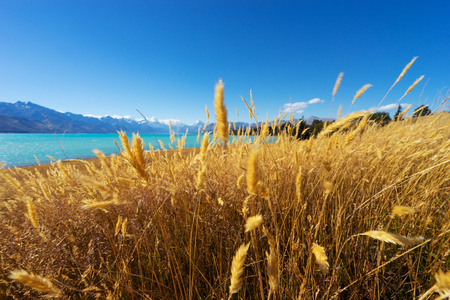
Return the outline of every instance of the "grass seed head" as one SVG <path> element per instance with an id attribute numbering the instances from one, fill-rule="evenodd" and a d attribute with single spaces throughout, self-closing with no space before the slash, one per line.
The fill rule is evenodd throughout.
<path id="1" fill-rule="evenodd" d="M 35 207 L 33 202 L 31 199 L 27 199 L 27 212 L 28 210 L 27 216 L 32 224 L 36 229 L 39 229 L 39 224 L 37 216 Z"/>
<path id="2" fill-rule="evenodd" d="M 31 274 L 24 270 L 15 270 L 10 273 L 9 278 L 13 280 L 18 281 L 34 289 L 39 292 L 46 293 L 48 297 L 61 297 L 62 295 L 60 290 L 54 286 L 52 282 L 48 279 L 37 275 Z"/>
<path id="3" fill-rule="evenodd" d="M 436 284 L 437 291 L 441 293 L 450 294 L 450 271 L 444 273 L 442 270 L 439 270 L 438 273 L 435 274 Z"/>
<path id="4" fill-rule="evenodd" d="M 328 259 L 326 255 L 324 247 L 317 245 L 319 244 L 313 243 L 312 250 L 313 253 L 316 259 L 317 264 L 318 264 L 320 269 L 323 273 L 327 273 L 329 268 L 329 264 L 327 260 Z"/>
<path id="5" fill-rule="evenodd" d="M 227 110 L 224 104 L 224 86 L 221 79 L 220 79 L 215 88 L 215 101 L 214 101 L 218 131 L 219 138 L 225 145 L 228 141 L 229 137 L 228 129 L 227 114 Z"/>
<path id="6" fill-rule="evenodd" d="M 206 104 L 205 105 L 205 110 L 207 119 L 209 120 L 210 116 L 209 111 Z"/>
<path id="7" fill-rule="evenodd" d="M 415 213 L 415 210 L 412 208 L 404 206 L 394 206 L 391 213 L 391 217 L 399 216 L 400 217 L 406 215 Z"/>
<path id="8" fill-rule="evenodd" d="M 269 295 L 269 299 L 272 294 L 276 293 L 279 288 L 279 283 L 278 262 L 278 257 L 274 246 L 270 245 L 270 251 L 268 254 L 266 251 L 267 263 L 267 271 L 269 278 L 269 288 L 270 286 Z"/>
<path id="9" fill-rule="evenodd" d="M 247 167 L 246 182 L 247 180 L 247 190 L 249 194 L 256 194 L 258 191 L 258 187 L 259 173 L 258 166 L 259 150 L 255 149 L 251 151 L 248 162 Z"/>
<path id="10" fill-rule="evenodd" d="M 257 215 L 248 218 L 247 221 L 245 225 L 245 232 L 247 232 L 252 231 L 256 229 L 263 223 L 263 219 L 261 215 Z"/>
<path id="11" fill-rule="evenodd" d="M 333 90 L 332 96 L 334 97 L 336 94 L 338 90 L 342 80 L 344 74 L 342 71 L 338 76 L 335 84 Z"/>
<path id="12" fill-rule="evenodd" d="M 407 89 L 405 93 L 402 97 L 402 98 L 404 97 L 413 90 L 413 89 L 424 77 L 424 75 L 420 76 L 422 77 L 417 78 L 415 82 Z"/>
<path id="13" fill-rule="evenodd" d="M 418 57 L 416 56 L 417 57 L 413 57 L 413 58 L 404 68 L 401 73 L 396 80 L 394 84 L 394 85 L 400 81 L 404 76 L 409 69 Z"/>
<path id="14" fill-rule="evenodd" d="M 370 231 L 360 234 L 361 235 L 365 235 L 384 242 L 396 244 L 404 246 L 412 246 L 420 243 L 423 242 L 424 238 L 420 236 L 418 237 L 407 237 L 397 234 L 387 232 L 383 231 Z"/>
<path id="15" fill-rule="evenodd" d="M 368 89 L 373 86 L 370 84 L 365 84 L 364 86 L 359 89 L 361 90 L 358 90 L 354 97 L 352 101 L 352 104 L 354 104 L 356 100 L 357 99 Z"/>
<path id="16" fill-rule="evenodd" d="M 244 271 L 244 265 L 248 249 L 249 249 L 250 243 L 246 244 L 242 244 L 236 252 L 235 256 L 233 258 L 231 268 L 231 283 L 229 287 L 230 298 L 232 294 L 236 293 L 241 289 L 243 282 L 241 277 Z"/>
<path id="17" fill-rule="evenodd" d="M 333 184 L 329 181 L 324 181 L 323 186 L 325 195 L 328 195 L 333 189 Z"/>

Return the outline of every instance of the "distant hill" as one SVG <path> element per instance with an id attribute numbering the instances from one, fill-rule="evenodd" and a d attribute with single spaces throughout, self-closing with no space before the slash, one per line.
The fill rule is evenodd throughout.
<path id="1" fill-rule="evenodd" d="M 32 119 L 20 118 L 11 116 L 3 114 L 0 114 L 0 132 L 13 133 L 42 133 L 51 132 L 48 126 L 38 121 L 30 120 Z"/>
<path id="2" fill-rule="evenodd" d="M 122 130 L 128 133 L 134 133 L 149 134 L 153 133 L 160 134 L 169 133 L 169 124 L 167 120 L 159 120 L 154 117 L 143 120 L 138 120 L 128 117 L 116 117 L 110 116 L 98 117 L 67 112 L 63 113 L 31 102 L 23 102 L 19 101 L 15 103 L 0 102 L 0 132 L 5 133 L 46 133 L 50 132 L 63 133 L 115 133 Z M 178 120 L 173 120 L 171 124 L 172 130 L 181 134 L 188 132 L 194 134 L 198 132 L 199 127 L 203 130 L 205 123 L 198 121 L 191 125 L 182 122 Z M 332 121 L 335 119 L 325 118 L 321 118 L 313 116 L 305 120 L 307 125 L 311 125 L 314 120 L 328 121 Z M 249 126 L 256 127 L 255 123 L 250 124 L 243 122 L 235 122 L 237 128 L 245 128 Z M 213 131 L 214 123 L 206 125 L 205 131 Z"/>
<path id="3" fill-rule="evenodd" d="M 316 120 L 317 120 L 325 122 L 331 122 L 336 120 L 333 118 L 321 118 L 314 116 L 310 116 L 312 117 L 307 118 L 305 121 L 307 125 L 311 125 L 315 119 Z"/>
<path id="4" fill-rule="evenodd" d="M 79 114 L 75 114 L 68 112 L 64 113 L 35 104 L 31 102 L 23 102 L 19 101 L 15 103 L 0 102 L 0 132 L 17 132 L 40 133 L 52 132 L 63 133 L 115 133 L 122 130 L 128 133 L 169 133 L 168 121 L 160 121 L 155 118 L 148 119 L 148 122 L 144 120 L 137 120 L 125 117 L 110 117 L 112 116 L 98 117 L 86 116 Z M 204 123 L 199 121 L 192 125 L 186 124 L 180 121 L 174 120 L 172 124 L 172 130 L 178 133 L 197 133 L 199 126 L 203 128 Z M 209 131 L 213 130 L 213 124 L 209 124 L 205 130 Z"/>

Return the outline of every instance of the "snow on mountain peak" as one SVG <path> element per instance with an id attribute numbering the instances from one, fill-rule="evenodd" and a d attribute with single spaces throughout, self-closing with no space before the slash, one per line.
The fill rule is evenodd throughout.
<path id="1" fill-rule="evenodd" d="M 180 120 L 172 119 L 165 119 L 163 120 L 159 120 L 160 123 L 167 125 L 169 125 L 169 121 L 170 122 L 172 126 L 187 125 Z"/>
<path id="2" fill-rule="evenodd" d="M 87 117 L 100 119 L 103 117 L 101 116 L 89 114 L 85 114 L 82 116 Z"/>

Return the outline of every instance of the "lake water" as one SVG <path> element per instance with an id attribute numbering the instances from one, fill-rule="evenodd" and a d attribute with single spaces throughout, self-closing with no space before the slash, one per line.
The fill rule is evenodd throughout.
<path id="1" fill-rule="evenodd" d="M 93 158 L 97 156 L 91 151 L 95 149 L 102 151 L 105 155 L 120 154 L 115 142 L 115 140 L 122 150 L 119 134 L 35 134 L 21 133 L 17 134 L 9 133 L 0 133 L 0 163 L 7 167 L 20 166 L 36 165 L 38 159 L 41 164 L 51 163 L 51 157 L 56 160 L 75 159 Z M 145 143 L 145 150 L 150 150 L 149 143 L 156 150 L 161 149 L 159 141 L 163 143 L 165 149 L 170 149 L 170 145 L 176 149 L 176 143 L 171 144 L 170 134 L 142 134 L 141 137 Z M 197 142 L 197 134 L 189 134 L 186 136 L 184 148 L 191 148 L 200 147 L 201 139 Z M 175 141 L 182 138 L 182 135 L 175 135 Z M 254 137 L 247 137 L 247 142 L 252 142 Z M 132 137 L 131 133 L 128 137 L 131 143 Z M 230 141 L 235 137 L 230 137 Z"/>
<path id="2" fill-rule="evenodd" d="M 0 133 L 0 162 L 7 167 L 33 165 L 37 164 L 36 157 L 42 165 L 51 161 L 50 156 L 57 160 L 65 160 L 64 152 L 69 159 L 88 158 L 97 157 L 91 150 L 96 149 L 103 151 L 106 155 L 119 154 L 119 151 L 114 141 L 122 148 L 118 134 L 55 134 L 28 134 L 24 133 L 18 134 Z M 141 136 L 145 143 L 145 149 L 149 151 L 149 142 L 156 149 L 160 149 L 159 140 L 164 144 L 165 148 L 169 149 L 170 139 L 170 134 L 159 134 L 155 135 L 149 134 L 142 134 Z M 197 134 L 186 136 L 185 148 L 199 147 L 201 141 L 197 142 Z M 128 135 L 130 142 L 133 135 Z M 175 148 L 177 146 L 171 145 Z M 59 146 L 58 140 L 61 146 Z"/>

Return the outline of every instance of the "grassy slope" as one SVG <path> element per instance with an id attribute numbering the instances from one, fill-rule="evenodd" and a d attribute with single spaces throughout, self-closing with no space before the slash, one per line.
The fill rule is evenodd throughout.
<path id="1" fill-rule="evenodd" d="M 442 113 L 413 121 L 393 122 L 382 128 L 370 124 L 309 141 L 297 141 L 281 136 L 276 144 L 255 143 L 260 147 L 237 142 L 226 147 L 212 146 L 187 153 L 142 153 L 141 142 L 137 138 L 122 156 L 91 163 L 52 165 L 46 170 L 32 169 L 3 170 L 0 176 L 0 233 L 3 241 L 0 245 L 0 294 L 32 299 L 43 294 L 7 277 L 12 270 L 21 269 L 50 279 L 54 285 L 47 290 L 58 289 L 63 297 L 80 298 L 109 297 L 127 299 L 142 299 L 147 295 L 154 299 L 215 299 L 228 297 L 233 256 L 240 245 L 250 243 L 241 279 L 244 287 L 237 294 L 244 299 L 266 299 L 274 281 L 267 269 L 266 252 L 270 252 L 269 242 L 273 243 L 280 286 L 272 295 L 278 298 L 325 299 L 416 298 L 434 284 L 433 276 L 439 269 L 450 270 L 450 215 L 449 204 L 450 114 Z M 382 230 L 406 236 L 423 236 L 426 240 L 417 246 L 400 246 L 357 235 L 370 230 Z M 321 272 L 312 250 L 314 243 L 323 246 L 329 263 L 329 272 Z M 244 228 L 247 217 L 261 214 L 264 226 L 248 233 Z M 391 210 L 397 204 L 415 209 L 415 214 L 391 218 Z M 248 165 L 250 155 L 256 157 L 256 165 Z M 257 193 L 249 196 L 248 187 L 253 185 Z M 254 175 L 246 178 L 247 169 Z M 34 277 L 36 287 L 40 277 Z"/>

